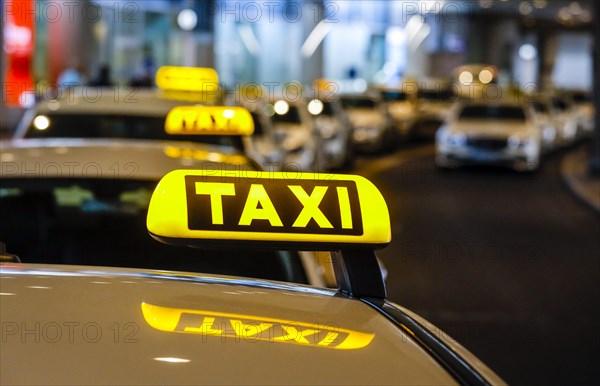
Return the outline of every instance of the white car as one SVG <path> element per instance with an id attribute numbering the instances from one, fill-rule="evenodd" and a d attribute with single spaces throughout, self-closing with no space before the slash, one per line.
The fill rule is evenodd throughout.
<path id="1" fill-rule="evenodd" d="M 0 214 L 0 239 L 25 262 L 49 264 L 69 264 L 177 270 L 226 274 L 295 282 L 321 286 L 326 285 L 321 263 L 310 253 L 275 252 L 256 256 L 250 251 L 246 253 L 256 258 L 250 259 L 221 250 L 175 249 L 166 247 L 148 237 L 145 224 L 150 197 L 159 180 L 167 173 L 175 169 L 218 170 L 253 174 L 262 169 L 256 162 L 242 153 L 229 147 L 174 141 L 112 140 L 86 139 L 26 139 L 0 142 Z"/>
<path id="2" fill-rule="evenodd" d="M 540 164 L 542 148 L 542 135 L 541 131 L 533 119 L 531 110 L 528 105 L 509 102 L 499 102 L 497 103 L 471 103 L 457 106 L 451 117 L 436 133 L 436 165 L 441 168 L 455 167 L 466 163 L 507 165 L 519 171 L 532 171 L 537 169 Z"/>
<path id="3" fill-rule="evenodd" d="M 385 104 L 380 96 L 365 94 L 347 94 L 341 96 L 342 106 L 347 113 L 353 128 L 353 141 L 357 150 L 370 153 L 375 153 L 390 149 L 395 146 L 397 137 L 392 118 Z"/>
<path id="4" fill-rule="evenodd" d="M 578 125 L 582 136 L 591 136 L 595 126 L 595 116 L 596 112 L 591 93 L 585 91 L 575 90 L 567 92 L 567 94 L 574 104 L 577 111 L 578 121 Z"/>
<path id="5" fill-rule="evenodd" d="M 243 107 L 249 111 L 252 117 L 254 124 L 254 132 L 252 136 L 252 145 L 256 153 L 260 154 L 260 156 L 254 156 L 255 159 L 260 159 L 263 167 L 266 170 L 278 171 L 283 170 L 288 155 L 282 146 L 280 138 L 276 134 L 270 117 L 265 110 L 265 102 L 261 99 L 251 99 L 242 97 L 239 92 L 227 95 L 226 103 L 232 105 L 238 105 Z"/>
<path id="6" fill-rule="evenodd" d="M 16 131 L 14 138 L 97 138 L 167 140 L 178 140 L 228 146 L 243 151 L 262 165 L 265 170 L 272 161 L 277 162 L 276 145 L 272 142 L 273 138 L 259 133 L 250 137 L 230 135 L 181 135 L 173 136 L 165 132 L 165 120 L 170 111 L 179 106 L 191 106 L 202 105 L 197 101 L 185 101 L 166 98 L 155 90 L 103 89 L 80 88 L 72 90 L 59 99 L 43 100 L 25 114 Z"/>
<path id="7" fill-rule="evenodd" d="M 556 113 L 555 124 L 558 130 L 559 139 L 562 146 L 568 146 L 575 142 L 578 136 L 578 112 L 572 101 L 565 97 L 556 95 L 556 96 L 551 97 L 551 101 Z"/>
<path id="8" fill-rule="evenodd" d="M 417 111 L 416 102 L 409 93 L 399 88 L 385 88 L 380 90 L 383 99 L 387 105 L 387 108 L 394 122 L 398 133 L 402 139 L 409 139 L 414 136 L 415 124 L 417 120 Z"/>
<path id="9" fill-rule="evenodd" d="M 351 164 L 354 160 L 354 146 L 352 140 L 352 130 L 349 118 L 338 99 L 330 98 L 317 98 L 307 101 L 307 107 L 309 112 L 313 117 L 316 129 L 321 138 L 321 141 L 323 145 L 325 169 L 337 169 Z"/>
<path id="10" fill-rule="evenodd" d="M 561 139 L 557 125 L 557 112 L 550 100 L 544 98 L 540 98 L 529 102 L 533 112 L 533 119 L 542 132 L 542 137 L 543 151 L 548 152 L 553 150 L 560 146 Z"/>
<path id="11" fill-rule="evenodd" d="M 416 314 L 388 300 L 375 252 L 391 243 L 391 222 L 385 199 L 371 182 L 360 176 L 299 173 L 291 180 L 287 173 L 259 173 L 249 176 L 242 172 L 207 170 L 176 170 L 163 177 L 151 197 L 145 224 L 141 229 L 149 241 L 171 252 L 166 258 L 175 263 L 188 253 L 195 253 L 198 266 L 218 259 L 219 254 L 203 253 L 198 248 L 220 245 L 223 257 L 234 257 L 249 266 L 263 266 L 266 257 L 281 249 L 293 251 L 299 247 L 335 251 L 336 290 L 285 282 L 205 273 L 31 264 L 7 245 L 10 255 L 0 250 L 0 320 L 2 327 L 0 383 L 4 385 L 333 385 L 461 385 L 486 386 L 507 384 L 499 376 L 443 331 Z M 57 225 L 53 220 L 24 231 L 23 238 L 31 237 L 31 248 L 39 247 L 41 257 L 54 252 L 36 237 L 40 227 Z M 132 253 L 118 258 L 145 260 L 144 253 Z M 27 209 L 36 214 L 43 210 L 44 202 Z M 108 237 L 107 245 L 129 238 L 125 235 L 117 235 L 115 242 Z M 105 244 L 94 255 L 108 257 Z M 88 232 L 81 228 L 82 244 Z M 321 192 L 308 198 L 307 191 Z"/>
<path id="12" fill-rule="evenodd" d="M 312 117 L 309 113 L 305 102 L 301 99 L 294 101 L 283 99 L 272 99 L 265 107 L 266 112 L 271 118 L 274 132 L 278 142 L 285 153 L 285 157 L 284 170 L 295 171 L 316 171 L 323 170 L 324 162 L 320 161 L 324 158 L 324 151 L 320 137 L 316 131 Z"/>
<path id="13" fill-rule="evenodd" d="M 455 96 L 451 87 L 444 82 L 426 82 L 419 88 L 418 95 L 418 116 L 416 126 L 416 135 L 427 138 L 433 137 L 436 131 L 449 116 L 451 109 L 455 102 Z"/>

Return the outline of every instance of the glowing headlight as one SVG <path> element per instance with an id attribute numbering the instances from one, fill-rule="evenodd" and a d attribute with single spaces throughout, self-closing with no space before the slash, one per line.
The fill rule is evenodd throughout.
<path id="1" fill-rule="evenodd" d="M 34 127 L 38 130 L 42 131 L 48 129 L 49 125 L 50 127 L 50 122 L 49 118 L 43 115 L 39 115 L 34 118 L 33 123 Z"/>
<path id="2" fill-rule="evenodd" d="M 311 114 L 316 116 L 317 115 L 321 114 L 324 108 L 323 102 L 317 99 L 314 99 L 309 102 L 308 106 L 308 110 Z"/>
<path id="3" fill-rule="evenodd" d="M 518 136 L 511 136 L 508 140 L 508 146 L 513 149 L 519 148 L 522 147 L 526 147 L 530 142 L 530 138 L 522 138 Z"/>
<path id="4" fill-rule="evenodd" d="M 446 139 L 446 143 L 449 145 L 456 146 L 463 146 L 466 144 L 467 140 L 466 136 L 462 133 L 453 133 L 448 135 Z"/>

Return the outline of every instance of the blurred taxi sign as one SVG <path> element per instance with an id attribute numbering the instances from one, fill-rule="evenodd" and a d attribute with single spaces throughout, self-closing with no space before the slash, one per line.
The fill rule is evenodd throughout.
<path id="1" fill-rule="evenodd" d="M 171 110 L 167 116 L 165 123 L 165 130 L 167 134 L 176 135 L 187 135 L 191 134 L 208 135 L 238 135 L 249 136 L 253 134 L 254 130 L 254 121 L 249 111 L 241 107 L 233 106 L 180 106 Z"/>
<path id="2" fill-rule="evenodd" d="M 196 92 L 205 93 L 211 93 L 218 89 L 218 75 L 215 69 L 209 68 L 189 67 L 167 66 L 163 66 L 158 69 L 156 76 L 156 83 L 159 88 L 163 90 Z"/>
<path id="3" fill-rule="evenodd" d="M 142 310 L 145 321 L 153 328 L 161 331 L 168 332 L 190 334 L 197 334 L 220 337 L 223 343 L 228 337 L 236 340 L 243 339 L 253 341 L 261 341 L 285 343 L 316 347 L 336 349 L 359 349 L 369 345 L 376 335 L 334 326 L 274 318 L 241 314 L 218 312 L 207 310 L 186 309 L 160 306 L 142 302 Z"/>
<path id="4" fill-rule="evenodd" d="M 368 180 L 359 176 L 310 173 L 290 173 L 202 170 L 178 170 L 169 173 L 160 181 L 151 199 L 147 220 L 147 227 L 150 234 L 158 240 L 171 244 L 180 244 L 201 247 L 218 245 L 226 248 L 269 247 L 280 249 L 300 247 L 304 250 L 337 250 L 362 247 L 368 249 L 384 248 L 391 240 L 391 230 L 388 209 L 385 201 L 378 189 Z"/>

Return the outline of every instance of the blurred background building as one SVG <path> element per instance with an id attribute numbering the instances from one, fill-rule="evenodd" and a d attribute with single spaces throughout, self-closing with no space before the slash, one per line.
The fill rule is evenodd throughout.
<path id="1" fill-rule="evenodd" d="M 219 0 L 109 0 L 105 1 L 5 0 L 3 4 L 3 32 L 2 75 L 4 95 L 2 123 L 5 127 L 8 115 L 6 94 L 14 92 L 7 83 L 14 80 L 8 72 L 28 73 L 32 83 L 40 90 L 55 84 L 66 69 L 76 69 L 82 82 L 97 79 L 101 67 L 110 68 L 110 81 L 120 84 L 151 84 L 155 69 L 164 64 L 215 67 L 226 86 L 232 86 L 239 82 L 283 83 L 295 80 L 308 84 L 321 77 L 339 80 L 352 80 L 358 91 L 371 83 L 385 84 L 408 78 L 448 77 L 457 65 L 476 62 L 493 64 L 501 70 L 501 81 L 517 83 L 523 89 L 532 91 L 540 87 L 590 89 L 592 82 L 592 1 L 500 0 L 458 1 L 452 0 L 422 1 L 358 0 L 275 0 L 241 1 Z M 11 45 L 30 29 L 30 61 L 15 61 Z M 30 20 L 24 25 L 14 27 L 14 17 Z"/>

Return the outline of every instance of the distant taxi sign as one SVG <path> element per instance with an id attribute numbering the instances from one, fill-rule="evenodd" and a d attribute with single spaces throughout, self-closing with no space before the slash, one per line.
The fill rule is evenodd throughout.
<path id="1" fill-rule="evenodd" d="M 305 250 L 345 249 L 362 246 L 373 249 L 385 247 L 391 240 L 390 221 L 386 203 L 381 194 L 371 182 L 360 176 L 307 173 L 289 173 L 201 170 L 176 170 L 164 176 L 155 190 L 150 203 L 147 220 L 148 231 L 157 239 L 168 243 L 198 246 L 249 247 L 263 247 L 288 248 L 297 246 Z"/>
<path id="2" fill-rule="evenodd" d="M 159 88 L 163 90 L 198 92 L 202 93 L 209 92 L 214 92 L 218 87 L 218 73 L 212 68 L 189 67 L 167 66 L 163 66 L 158 69 L 156 76 L 156 83 Z"/>
<path id="3" fill-rule="evenodd" d="M 253 134 L 254 130 L 254 121 L 249 111 L 241 107 L 233 106 L 180 106 L 171 110 L 167 116 L 165 123 L 165 130 L 168 134 L 179 135 L 177 134 L 225 135 L 240 135 L 249 136 Z"/>

